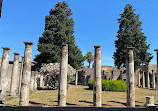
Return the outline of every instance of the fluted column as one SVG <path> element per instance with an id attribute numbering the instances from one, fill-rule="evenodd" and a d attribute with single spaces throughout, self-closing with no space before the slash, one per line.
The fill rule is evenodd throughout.
<path id="1" fill-rule="evenodd" d="M 101 46 L 94 46 L 95 50 L 94 66 L 94 72 L 93 87 L 93 105 L 97 107 L 101 107 L 102 102 L 101 99 L 102 88 L 101 81 Z"/>
<path id="2" fill-rule="evenodd" d="M 6 90 L 8 83 L 8 72 L 9 58 L 9 52 L 10 48 L 4 47 L 2 47 L 3 51 L 2 61 L 1 65 L 1 69 L 0 82 L 0 100 L 6 99 L 5 98 L 6 94 Z"/>
<path id="3" fill-rule="evenodd" d="M 66 106 L 66 102 L 67 90 L 67 72 L 68 58 L 68 45 L 63 45 L 61 51 L 61 59 L 60 68 L 59 81 L 58 96 L 58 106 Z"/>
<path id="4" fill-rule="evenodd" d="M 127 107 L 135 107 L 135 83 L 134 78 L 135 80 L 134 75 L 134 62 L 133 51 L 133 47 L 127 47 L 126 63 L 126 81 L 127 87 L 126 85 L 127 89 Z"/>
<path id="5" fill-rule="evenodd" d="M 11 97 L 16 97 L 17 85 L 18 81 L 18 77 L 19 65 L 19 53 L 14 53 L 14 57 L 13 68 L 11 80 L 10 94 Z"/>
<path id="6" fill-rule="evenodd" d="M 29 99 L 30 87 L 30 83 L 31 69 L 32 52 L 32 47 L 33 43 L 31 42 L 24 42 L 25 46 L 24 62 L 24 65 L 22 77 L 22 82 L 20 94 L 20 106 L 28 106 L 29 104 Z"/>

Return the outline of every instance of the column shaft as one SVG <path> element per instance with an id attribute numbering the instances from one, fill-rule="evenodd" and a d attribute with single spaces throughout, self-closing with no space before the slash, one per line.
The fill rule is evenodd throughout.
<path id="1" fill-rule="evenodd" d="M 30 77 L 31 80 L 30 91 L 33 91 L 34 89 L 34 81 L 35 75 L 35 71 L 31 71 L 31 79 Z"/>
<path id="2" fill-rule="evenodd" d="M 137 74 L 138 74 L 138 86 L 140 89 L 140 69 Z"/>
<path id="3" fill-rule="evenodd" d="M 43 74 L 41 74 L 40 77 L 40 88 L 43 88 Z"/>
<path id="4" fill-rule="evenodd" d="M 79 84 L 78 83 L 78 71 L 76 71 L 75 80 L 75 85 Z"/>
<path id="5" fill-rule="evenodd" d="M 93 88 L 93 105 L 97 107 L 101 107 L 102 102 L 101 101 L 101 94 L 102 90 L 101 79 L 101 47 L 99 46 L 94 46 L 95 50 L 94 66 L 94 73 Z"/>
<path id="6" fill-rule="evenodd" d="M 22 77 L 22 82 L 20 94 L 20 106 L 28 106 L 29 104 L 29 99 L 30 87 L 30 83 L 31 69 L 32 52 L 32 47 L 33 43 L 31 42 L 24 42 L 25 46 L 24 62 L 24 65 Z"/>
<path id="7" fill-rule="evenodd" d="M 142 81 L 142 87 L 145 88 L 145 72 L 143 71 L 142 75 L 143 73 L 142 78 L 143 83 Z"/>
<path id="8" fill-rule="evenodd" d="M 134 75 L 134 65 L 133 50 L 132 51 L 133 47 L 128 47 L 127 50 L 126 66 L 127 67 L 126 72 L 126 78 L 127 82 L 126 80 L 127 87 L 126 85 L 127 89 L 127 107 L 135 107 L 135 83 L 134 78 L 135 80 Z"/>
<path id="9" fill-rule="evenodd" d="M 156 88 L 155 85 L 155 74 L 153 69 L 152 72 L 152 88 L 155 89 Z"/>
<path id="10" fill-rule="evenodd" d="M 59 81 L 58 96 L 58 105 L 61 106 L 66 106 L 66 102 L 67 88 L 67 72 L 68 58 L 68 45 L 63 45 L 61 51 L 61 59 L 60 68 Z"/>
<path id="11" fill-rule="evenodd" d="M 19 90 L 18 91 L 20 95 L 21 86 L 22 76 L 23 69 L 24 57 L 22 56 L 21 66 L 20 70 L 19 83 Z"/>
<path id="12" fill-rule="evenodd" d="M 0 77 L 1 75 L 0 80 L 0 92 L 1 90 L 0 95 L 0 99 L 3 100 L 4 99 L 6 95 L 6 91 L 8 83 L 8 72 L 9 58 L 9 52 L 10 48 L 6 48 L 2 47 L 3 49 L 3 53 L 1 67 L 1 73 Z"/>
<path id="13" fill-rule="evenodd" d="M 147 74 L 146 72 L 147 76 L 146 80 L 147 84 L 147 89 L 150 89 L 150 80 L 149 75 L 149 71 L 147 69 Z"/>
<path id="14" fill-rule="evenodd" d="M 11 81 L 10 94 L 12 97 L 16 97 L 17 85 L 18 81 L 18 77 L 19 65 L 19 53 L 14 53 L 14 59 L 13 68 Z"/>
<path id="15" fill-rule="evenodd" d="M 157 52 L 157 69 L 156 76 L 157 80 L 156 87 L 156 91 L 158 91 L 158 49 L 155 49 L 157 50 L 153 50 Z"/>

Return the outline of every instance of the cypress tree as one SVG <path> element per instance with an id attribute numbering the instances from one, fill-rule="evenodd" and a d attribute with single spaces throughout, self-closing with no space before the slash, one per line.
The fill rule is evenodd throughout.
<path id="1" fill-rule="evenodd" d="M 49 15 L 45 17 L 45 30 L 43 33 L 43 37 L 40 37 L 38 42 L 38 50 L 40 53 L 38 56 L 37 54 L 34 60 L 39 64 L 44 63 L 51 63 L 60 62 L 60 59 L 61 45 L 66 43 L 67 44 L 68 44 L 69 53 L 68 54 L 68 62 L 73 68 L 78 69 L 83 65 L 84 59 L 84 58 L 80 49 L 75 44 L 75 39 L 73 34 L 74 32 L 74 22 L 72 18 L 69 17 L 73 14 L 72 13 L 70 8 L 68 8 L 68 3 L 65 1 L 61 2 L 63 3 L 60 2 L 55 5 L 55 8 L 50 10 L 50 14 Z"/>
<path id="2" fill-rule="evenodd" d="M 134 52 L 134 60 L 135 70 L 139 68 L 142 65 L 148 65 L 152 58 L 153 58 L 152 54 L 147 52 L 150 46 L 150 44 L 147 44 L 146 39 L 147 38 L 142 31 L 141 24 L 142 26 L 142 22 L 139 21 L 139 15 L 137 15 L 134 13 L 135 9 L 132 9 L 132 6 L 128 4 L 127 4 L 124 9 L 124 11 L 121 15 L 120 13 L 121 18 L 119 20 L 118 18 L 119 28 L 117 38 L 118 38 L 115 42 L 116 51 L 115 51 L 113 56 L 115 65 L 116 66 L 119 68 L 121 67 L 125 67 L 126 61 L 126 50 L 128 46 L 135 47 Z"/>

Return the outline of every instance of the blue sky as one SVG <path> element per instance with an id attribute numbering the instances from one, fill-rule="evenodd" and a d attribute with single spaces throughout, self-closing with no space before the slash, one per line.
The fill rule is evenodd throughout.
<path id="1" fill-rule="evenodd" d="M 115 66 L 112 57 L 115 50 L 114 42 L 117 38 L 116 37 L 119 25 L 117 19 L 120 18 L 120 14 L 123 13 L 124 8 L 127 3 L 131 4 L 136 11 L 135 12 L 136 14 L 140 14 L 140 20 L 143 24 L 142 25 L 143 31 L 147 37 L 147 44 L 151 44 L 149 52 L 153 53 L 154 57 L 150 64 L 156 64 L 156 52 L 154 52 L 154 49 L 158 48 L 157 41 L 158 43 L 158 10 L 157 12 L 158 6 L 158 0 L 66 0 L 73 13 L 72 18 L 74 19 L 75 25 L 74 29 L 76 33 L 74 33 L 76 44 L 82 51 L 84 56 L 88 51 L 92 51 L 94 54 L 94 45 L 101 45 L 102 66 L 103 65 Z M 37 49 L 38 39 L 42 34 L 44 30 L 45 22 L 45 16 L 48 15 L 51 8 L 54 8 L 55 4 L 64 0 L 4 0 L 3 1 L 2 13 L 2 17 L 0 20 L 0 47 L 11 47 L 10 54 L 10 60 L 13 61 L 13 52 L 19 52 L 22 56 L 24 53 L 24 46 L 23 41 L 29 41 L 34 42 L 33 49 L 33 59 L 38 52 Z M 0 49 L 0 54 L 1 56 L 4 50 Z M 84 65 L 89 65 L 86 61 Z"/>

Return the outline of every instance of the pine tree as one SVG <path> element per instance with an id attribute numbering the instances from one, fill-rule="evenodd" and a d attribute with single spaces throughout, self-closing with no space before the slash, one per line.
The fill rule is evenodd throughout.
<path id="1" fill-rule="evenodd" d="M 134 60 L 135 70 L 139 68 L 142 65 L 148 65 L 152 58 L 153 58 L 152 54 L 147 52 L 150 46 L 150 44 L 147 44 L 146 39 L 148 37 L 144 36 L 144 33 L 142 33 L 142 27 L 141 29 L 142 22 L 139 21 L 139 15 L 137 15 L 133 12 L 136 10 L 133 10 L 131 5 L 127 4 L 124 9 L 124 10 L 123 14 L 120 14 L 121 18 L 119 20 L 118 18 L 119 28 L 117 38 L 119 39 L 115 41 L 116 52 L 114 52 L 113 59 L 114 57 L 115 64 L 118 68 L 123 67 L 125 67 L 126 61 L 126 50 L 128 46 L 130 46 L 135 47 L 134 52 Z"/>
<path id="2" fill-rule="evenodd" d="M 72 13 L 70 8 L 68 8 L 68 3 L 65 1 L 61 2 L 63 3 L 60 2 L 56 4 L 54 9 L 51 9 L 50 14 L 51 15 L 46 16 L 45 19 L 45 30 L 43 33 L 43 37 L 40 37 L 38 42 L 38 50 L 40 53 L 38 56 L 37 54 L 35 59 L 34 59 L 38 64 L 47 63 L 51 63 L 60 62 L 60 59 L 61 45 L 65 43 L 68 44 L 68 50 L 69 48 L 68 55 L 68 63 L 73 67 L 76 69 L 80 69 L 83 64 L 84 60 L 84 58 L 80 49 L 75 44 L 75 39 L 73 34 L 74 32 L 74 22 L 72 18 L 69 17 L 73 14 Z"/>

